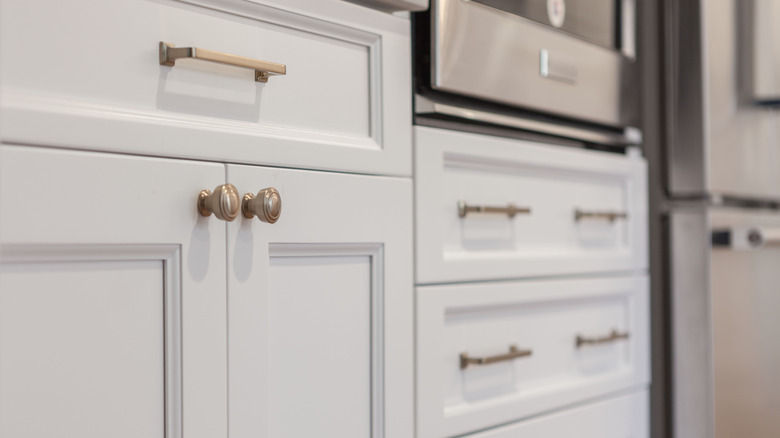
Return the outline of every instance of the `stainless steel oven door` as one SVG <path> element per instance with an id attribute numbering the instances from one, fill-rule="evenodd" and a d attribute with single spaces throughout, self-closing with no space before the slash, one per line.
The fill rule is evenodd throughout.
<path id="1" fill-rule="evenodd" d="M 634 15 L 634 0 L 617 0 L 621 38 L 620 48 L 611 48 L 572 34 L 545 24 L 469 0 L 432 0 L 432 42 L 431 84 L 434 89 L 483 99 L 580 120 L 618 127 L 636 126 L 638 89 L 636 81 Z"/>

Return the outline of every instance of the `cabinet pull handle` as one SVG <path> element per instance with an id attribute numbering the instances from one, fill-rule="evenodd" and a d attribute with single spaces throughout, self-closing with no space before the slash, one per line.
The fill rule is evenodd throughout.
<path id="1" fill-rule="evenodd" d="M 579 221 L 583 219 L 605 219 L 609 221 L 609 222 L 613 222 L 617 219 L 627 219 L 629 215 L 625 212 L 601 211 L 587 211 L 579 209 L 575 209 L 574 216 L 575 221 Z"/>
<path id="2" fill-rule="evenodd" d="M 234 55 L 224 53 L 195 47 L 186 47 L 176 48 L 174 44 L 163 42 L 159 42 L 159 59 L 160 65 L 174 66 L 176 59 L 189 58 L 252 69 L 255 71 L 255 81 L 265 83 L 267 82 L 270 75 L 286 75 L 286 65 Z"/>
<path id="3" fill-rule="evenodd" d="M 470 365 L 484 365 L 503 361 L 507 361 L 518 358 L 530 356 L 532 355 L 532 350 L 519 350 L 517 346 L 513 345 L 510 345 L 508 353 L 494 356 L 484 357 L 469 357 L 468 353 L 461 353 L 460 358 L 460 369 L 465 369 Z"/>
<path id="4" fill-rule="evenodd" d="M 260 221 L 272 224 L 276 222 L 280 217 L 282 205 L 281 196 L 277 189 L 273 187 L 269 187 L 261 190 L 255 195 L 248 193 L 244 195 L 242 205 L 242 212 L 244 216 L 249 219 L 257 216 Z"/>
<path id="5" fill-rule="evenodd" d="M 235 220 L 238 216 L 240 205 L 238 191 L 232 184 L 225 184 L 216 187 L 214 191 L 206 190 L 202 190 L 198 196 L 197 207 L 198 211 L 202 216 L 207 217 L 213 213 L 218 219 L 229 221 Z"/>
<path id="6" fill-rule="evenodd" d="M 625 340 L 629 339 L 630 335 L 627 331 L 622 333 L 615 329 L 613 329 L 610 334 L 604 337 L 596 338 L 587 338 L 581 335 L 577 335 L 576 340 L 576 346 L 578 349 L 585 345 L 595 345 L 614 342 L 620 340 Z"/>
<path id="7" fill-rule="evenodd" d="M 505 214 L 512 219 L 517 214 L 530 214 L 532 209 L 525 207 L 518 207 L 511 203 L 504 207 L 491 206 L 473 205 L 469 205 L 464 201 L 458 201 L 458 214 L 461 218 L 465 217 L 470 213 L 490 213 Z"/>

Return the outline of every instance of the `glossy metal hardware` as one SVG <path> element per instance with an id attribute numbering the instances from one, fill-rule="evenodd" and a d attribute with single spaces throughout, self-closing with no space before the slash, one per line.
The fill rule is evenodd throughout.
<path id="1" fill-rule="evenodd" d="M 429 0 L 353 0 L 354 3 L 358 3 L 384 11 L 388 12 L 409 11 L 422 11 L 428 9 L 429 5 Z"/>
<path id="2" fill-rule="evenodd" d="M 512 106 L 593 122 L 603 126 L 628 126 L 639 120 L 638 103 L 640 88 L 635 78 L 637 67 L 632 51 L 634 36 L 629 28 L 622 26 L 636 20 L 626 13 L 634 11 L 634 0 L 587 2 L 589 14 L 597 14 L 610 4 L 621 23 L 621 48 L 613 50 L 553 28 L 472 1 L 454 0 L 433 0 L 431 4 L 430 23 L 430 68 L 419 76 L 428 77 L 432 88 L 439 91 L 459 94 Z M 539 74 L 539 50 L 542 46 L 550 50 L 554 61 L 565 59 L 568 64 L 581 66 L 576 85 L 552 82 Z M 544 7 L 544 0 L 525 1 L 491 0 L 492 4 L 516 5 L 521 11 Z M 607 31 L 607 38 L 614 40 L 614 32 Z M 569 1 L 570 7 L 579 2 Z M 598 26 L 603 31 L 606 26 Z"/>
<path id="3" fill-rule="evenodd" d="M 458 201 L 458 214 L 461 218 L 465 217 L 470 213 L 486 213 L 505 214 L 512 218 L 517 214 L 530 214 L 532 209 L 525 207 L 518 207 L 510 203 L 505 207 L 487 206 L 469 205 L 464 201 Z"/>
<path id="4" fill-rule="evenodd" d="M 276 222 L 280 217 L 282 206 L 281 196 L 277 189 L 271 187 L 260 190 L 256 196 L 251 193 L 244 194 L 242 208 L 243 216 L 250 219 L 256 215 L 261 221 L 272 224 Z"/>
<path id="5" fill-rule="evenodd" d="M 576 209 L 574 215 L 575 221 L 579 221 L 583 219 L 605 219 L 613 223 L 616 219 L 627 219 L 629 215 L 625 212 L 595 211 L 587 211 Z"/>
<path id="6" fill-rule="evenodd" d="M 461 353 L 460 358 L 460 369 L 465 369 L 470 365 L 484 365 L 503 361 L 507 361 L 518 358 L 530 356 L 532 355 L 532 350 L 519 350 L 517 346 L 513 345 L 510 345 L 508 353 L 494 356 L 484 357 L 469 357 L 468 353 Z"/>
<path id="7" fill-rule="evenodd" d="M 177 59 L 186 58 L 190 58 L 239 67 L 253 69 L 255 72 L 255 81 L 266 83 L 270 75 L 286 75 L 286 65 L 260 60 L 204 49 L 193 47 L 185 47 L 177 48 L 171 43 L 159 42 L 159 61 L 161 65 L 174 66 Z"/>
<path id="8" fill-rule="evenodd" d="M 219 220 L 232 221 L 238 217 L 239 211 L 239 194 L 237 189 L 231 184 L 225 184 L 216 187 L 213 193 L 209 190 L 202 190 L 199 194 L 197 204 L 198 212 L 203 216 L 208 217 L 213 213 Z"/>
<path id="9" fill-rule="evenodd" d="M 628 332 L 620 333 L 614 328 L 609 335 L 604 337 L 598 338 L 586 338 L 581 335 L 577 335 L 576 340 L 576 347 L 580 348 L 585 345 L 595 345 L 614 342 L 620 340 L 627 340 L 630 336 Z"/>
<path id="10" fill-rule="evenodd" d="M 547 78 L 557 80 L 574 85 L 576 85 L 578 73 L 578 70 L 576 64 L 572 64 L 562 60 L 558 60 L 554 63 L 550 58 L 550 52 L 546 49 L 540 49 L 540 76 Z"/>
<path id="11" fill-rule="evenodd" d="M 614 146 L 638 145 L 642 143 L 642 132 L 632 127 L 625 128 L 622 133 L 611 131 L 601 131 L 536 120 L 461 107 L 437 102 L 420 95 L 415 95 L 415 112 L 419 115 L 434 114 L 450 116 L 467 120 L 515 128 L 527 131 L 538 132 L 558 137 L 599 144 Z"/>

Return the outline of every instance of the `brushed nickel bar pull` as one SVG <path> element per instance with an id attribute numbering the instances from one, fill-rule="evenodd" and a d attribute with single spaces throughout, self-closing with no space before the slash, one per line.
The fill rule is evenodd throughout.
<path id="1" fill-rule="evenodd" d="M 580 348 L 585 345 L 595 345 L 614 342 L 620 340 L 628 340 L 631 335 L 627 332 L 620 333 L 614 328 L 609 335 L 605 337 L 597 338 L 586 338 L 581 335 L 577 335 L 576 340 L 576 347 Z"/>
<path id="2" fill-rule="evenodd" d="M 458 214 L 461 218 L 465 217 L 470 213 L 488 213 L 505 214 L 512 218 L 517 214 L 530 214 L 532 209 L 525 207 L 518 207 L 510 203 L 505 207 L 489 206 L 469 205 L 464 201 L 458 201 Z"/>
<path id="3" fill-rule="evenodd" d="M 574 215 L 575 221 L 579 221 L 583 219 L 605 219 L 613 223 L 616 219 L 627 219 L 629 215 L 625 212 L 599 211 L 587 211 L 579 209 L 576 209 Z"/>
<path id="4" fill-rule="evenodd" d="M 460 354 L 460 369 L 465 369 L 470 365 L 485 365 L 503 361 L 507 361 L 518 358 L 530 356 L 532 355 L 532 350 L 519 350 L 517 346 L 513 345 L 510 345 L 508 353 L 494 356 L 484 357 L 471 357 L 465 352 Z"/>
<path id="5" fill-rule="evenodd" d="M 286 65 L 260 60 L 204 49 L 193 47 L 186 47 L 176 48 L 174 44 L 163 42 L 159 42 L 159 59 L 160 65 L 174 66 L 176 59 L 189 58 L 252 69 L 255 71 L 255 81 L 265 83 L 267 82 L 270 75 L 286 75 Z"/>

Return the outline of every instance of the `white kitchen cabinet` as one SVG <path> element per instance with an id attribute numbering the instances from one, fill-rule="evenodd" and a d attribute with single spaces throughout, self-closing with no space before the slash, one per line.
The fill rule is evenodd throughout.
<path id="1" fill-rule="evenodd" d="M 641 389 L 649 383 L 649 349 L 648 290 L 646 277 L 614 277 L 610 278 L 567 279 L 426 286 L 417 287 L 418 438 L 440 438 L 457 436 L 522 419 L 625 390 Z"/>
<path id="2" fill-rule="evenodd" d="M 646 163 L 640 156 L 615 154 L 417 126 L 415 130 L 416 244 L 417 282 L 421 284 L 561 275 L 625 272 L 642 272 L 648 268 Z"/>
<path id="3" fill-rule="evenodd" d="M 417 438 L 484 437 L 644 437 L 648 435 L 649 335 L 646 162 L 636 151 L 618 154 L 418 126 L 415 141 L 416 358 Z"/>
<path id="4" fill-rule="evenodd" d="M 411 181 L 402 178 L 374 177 L 232 165 L 227 166 L 227 179 L 245 193 L 270 185 L 278 189 L 283 201 L 282 217 L 274 225 L 243 217 L 231 223 L 197 214 L 196 199 L 200 190 L 226 183 L 226 165 L 3 145 L 0 157 L 0 241 L 3 259 L 0 287 L 0 436 L 103 436 L 218 437 L 232 437 L 409 437 L 413 432 Z"/>
<path id="5" fill-rule="evenodd" d="M 338 0 L 299 1 L 190 0 L 44 1 L 36 4 L 0 0 L 0 252 L 0 436 L 221 438 L 334 437 L 408 438 L 413 435 L 413 337 L 410 20 Z M 195 202 L 200 191 L 233 182 L 241 194 L 277 187 L 284 203 L 281 218 L 274 225 L 243 216 L 231 223 L 199 215 Z M 255 70 L 187 58 L 161 66 L 161 43 L 286 64 L 285 73 L 257 82 Z"/>
<path id="6" fill-rule="evenodd" d="M 646 438 L 650 436 L 649 427 L 649 395 L 647 391 L 642 391 L 629 394 L 624 394 L 608 399 L 573 408 L 565 411 L 539 417 L 520 423 L 497 428 L 469 436 L 469 438 L 577 438 Z"/>
<path id="7" fill-rule="evenodd" d="M 165 437 L 208 438 L 227 436 L 226 233 L 224 222 L 199 216 L 194 204 L 199 192 L 224 183 L 224 165 L 2 145 L 0 149 L 0 248 L 2 255 L 0 273 L 0 437 Z"/>
<path id="8" fill-rule="evenodd" d="M 269 186 L 278 189 L 282 200 L 282 215 L 274 225 L 243 217 L 228 225 L 229 400 L 231 437 L 276 437 L 403 438 L 413 437 L 413 333 L 411 181 L 407 179 L 351 175 L 232 165 L 228 169 L 228 181 L 243 191 L 256 192 Z"/>
<path id="9" fill-rule="evenodd" d="M 243 0 L 176 1 L 172 0 L 88 0 L 23 2 L 6 0 L 0 1 L 0 74 L 4 141 L 146 155 L 301 168 L 409 176 L 411 172 L 411 48 L 409 20 L 337 0 L 298 1 L 271 6 Z M 286 65 L 286 75 L 272 75 L 267 83 L 255 82 L 254 70 L 190 59 L 177 59 L 174 66 L 160 65 L 160 42 L 212 51 Z"/>

